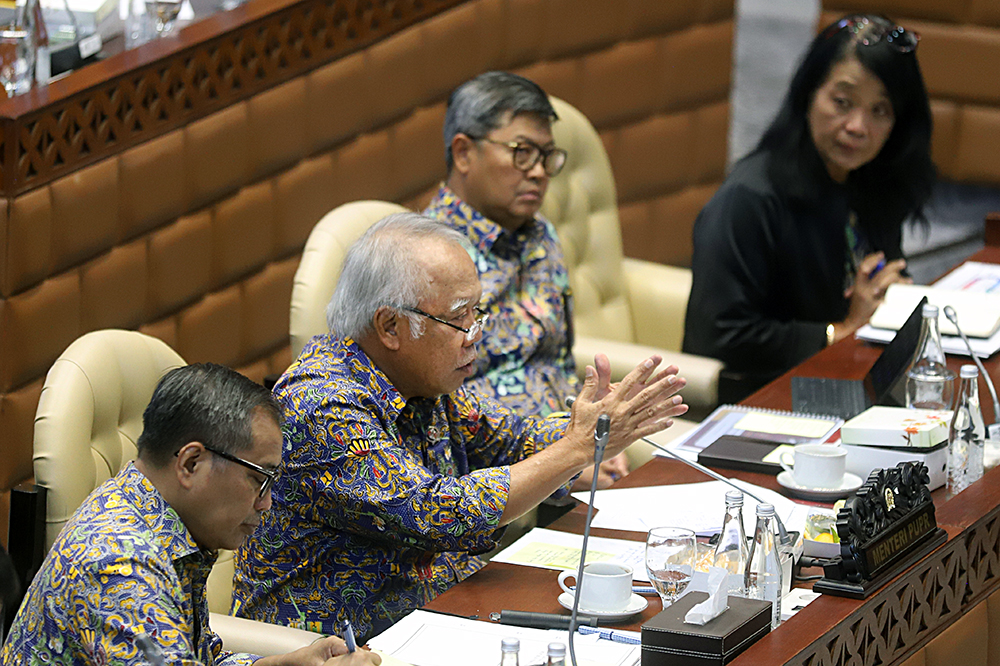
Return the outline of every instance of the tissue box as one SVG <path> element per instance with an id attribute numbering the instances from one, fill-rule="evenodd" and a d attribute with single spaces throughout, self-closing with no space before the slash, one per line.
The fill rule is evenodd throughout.
<path id="1" fill-rule="evenodd" d="M 641 627 L 641 666 L 704 666 L 728 664 L 753 643 L 771 630 L 771 602 L 734 597 L 728 599 L 729 609 L 704 625 L 685 624 L 683 618 L 692 607 L 708 599 L 708 594 L 703 592 L 689 592 Z"/>

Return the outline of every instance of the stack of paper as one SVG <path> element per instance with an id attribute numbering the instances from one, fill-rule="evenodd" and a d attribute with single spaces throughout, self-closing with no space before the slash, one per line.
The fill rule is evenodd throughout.
<path id="1" fill-rule="evenodd" d="M 1000 294 L 1000 265 L 977 262 L 967 262 L 935 283 L 931 292 L 938 289 L 967 292 L 973 294 L 993 295 Z M 953 328 L 942 312 L 938 318 L 942 333 L 942 345 L 947 353 L 968 356 L 969 352 L 964 342 L 959 336 L 946 334 Z M 984 338 L 971 337 L 971 346 L 978 356 L 985 358 L 1000 350 L 1000 328 L 991 335 Z M 860 339 L 873 342 L 888 343 L 895 335 L 895 329 L 877 328 L 869 324 L 859 329 L 856 335 Z M 959 324 L 967 335 L 971 335 L 966 324 L 966 319 L 959 312 L 958 317 Z"/>
<path id="2" fill-rule="evenodd" d="M 373 649 L 415 666 L 466 666 L 470 664 L 494 665 L 500 662 L 500 643 L 504 637 L 516 637 L 520 639 L 519 662 L 524 665 L 545 664 L 548 642 L 558 641 L 568 645 L 568 631 L 532 629 L 472 620 L 418 610 L 413 612 L 379 635 L 369 640 L 368 645 Z M 634 666 L 639 664 L 641 656 L 640 646 L 604 640 L 597 635 L 578 635 L 573 639 L 580 666 Z"/>
<path id="3" fill-rule="evenodd" d="M 725 513 L 725 493 L 732 488 L 721 481 L 699 483 L 603 490 L 596 492 L 594 506 L 599 512 L 592 521 L 592 527 L 632 531 L 645 532 L 654 527 L 665 526 L 685 527 L 700 535 L 710 535 L 720 531 Z M 802 531 L 809 508 L 795 503 L 776 492 L 734 478 L 736 485 L 772 504 L 788 530 Z M 756 500 L 745 494 L 743 510 L 744 526 L 748 535 L 752 535 L 756 525 Z M 589 499 L 589 492 L 580 492 L 572 496 L 585 504 Z"/>

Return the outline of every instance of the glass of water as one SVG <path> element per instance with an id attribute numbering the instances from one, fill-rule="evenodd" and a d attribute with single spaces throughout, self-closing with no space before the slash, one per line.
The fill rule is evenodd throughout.
<path id="1" fill-rule="evenodd" d="M 696 558 L 696 537 L 692 530 L 674 527 L 658 527 L 650 530 L 647 536 L 645 554 L 645 562 L 650 581 L 660 597 L 664 608 L 672 604 L 688 585 L 693 574 Z"/>
<path id="2" fill-rule="evenodd" d="M 33 75 L 34 56 L 29 31 L 13 24 L 0 28 L 0 83 L 4 88 L 8 97 L 27 92 L 31 88 Z"/>

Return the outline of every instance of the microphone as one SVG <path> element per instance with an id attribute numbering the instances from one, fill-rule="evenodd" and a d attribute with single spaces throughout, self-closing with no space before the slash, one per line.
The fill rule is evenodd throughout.
<path id="1" fill-rule="evenodd" d="M 953 307 L 949 305 L 943 308 L 944 314 L 954 325 L 960 336 L 964 342 L 975 364 L 984 378 L 993 401 L 994 413 L 994 422 L 987 427 L 988 437 L 991 439 L 1000 439 L 1000 423 L 997 422 L 1000 417 L 1000 401 L 998 398 L 996 390 L 990 376 L 985 369 L 978 356 L 973 350 L 970 341 L 961 329 L 958 323 L 957 314 Z"/>
<path id="2" fill-rule="evenodd" d="M 583 573 L 593 512 L 594 499 L 596 492 L 600 466 L 610 434 L 610 417 L 606 414 L 600 414 L 595 429 L 594 435 L 595 445 L 594 466 L 591 483 L 590 496 L 586 518 L 580 557 L 576 578 L 576 586 L 568 629 L 569 633 L 569 643 L 571 662 L 573 666 L 577 666 L 577 660 L 575 652 L 574 637 L 578 626 L 578 607 L 584 581 Z"/>
<path id="3" fill-rule="evenodd" d="M 643 436 L 641 440 L 681 462 L 715 479 L 725 483 L 754 499 L 759 503 L 768 503 L 726 477 L 696 462 L 690 461 Z M 784 523 L 776 511 L 775 516 L 779 530 L 779 538 L 781 545 L 790 546 L 791 542 Z M 577 398 L 570 396 L 565 401 L 568 407 L 571 407 Z M 595 487 L 591 492 L 590 503 L 593 504 Z M 587 528 L 589 527 L 590 511 L 588 510 Z M 600 419 L 597 427 L 600 428 Z"/>

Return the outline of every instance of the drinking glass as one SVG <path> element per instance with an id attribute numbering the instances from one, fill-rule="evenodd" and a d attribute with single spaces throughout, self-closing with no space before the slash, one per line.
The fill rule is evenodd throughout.
<path id="1" fill-rule="evenodd" d="M 155 20 L 155 29 L 157 37 L 161 37 L 172 30 L 173 24 L 181 9 L 182 4 L 182 0 L 145 0 L 146 10 Z"/>
<path id="2" fill-rule="evenodd" d="M 646 539 L 645 562 L 650 581 L 660 597 L 664 608 L 670 606 L 689 584 L 693 574 L 696 557 L 696 537 L 692 530 L 674 527 L 658 527 L 650 530 Z"/>
<path id="3" fill-rule="evenodd" d="M 0 82 L 9 97 L 27 92 L 31 88 L 34 61 L 30 33 L 21 27 L 11 24 L 0 29 Z"/>

